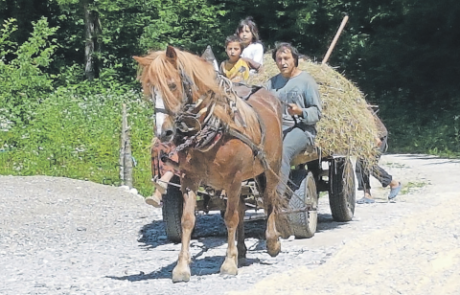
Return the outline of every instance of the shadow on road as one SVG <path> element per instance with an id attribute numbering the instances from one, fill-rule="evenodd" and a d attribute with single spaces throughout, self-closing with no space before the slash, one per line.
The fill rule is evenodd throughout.
<path id="1" fill-rule="evenodd" d="M 203 276 L 213 274 L 218 274 L 225 257 L 223 256 L 201 257 L 208 251 L 226 244 L 227 240 L 227 231 L 224 222 L 219 213 L 216 214 L 202 215 L 197 216 L 195 229 L 193 233 L 190 248 L 201 248 L 200 251 L 192 256 L 191 271 L 191 276 Z M 152 223 L 144 225 L 140 231 L 142 235 L 138 241 L 143 245 L 140 246 L 147 250 L 171 243 L 166 238 L 163 221 L 154 220 Z M 245 234 L 246 238 L 254 238 L 259 241 L 252 245 L 245 244 L 248 246 L 248 252 L 265 250 L 265 242 L 264 238 L 266 226 L 266 220 L 256 220 L 258 221 L 245 222 Z M 123 276 L 107 276 L 107 278 L 118 280 L 139 281 L 153 279 L 170 279 L 172 275 L 172 271 L 176 264 L 176 260 L 174 262 L 148 274 L 142 273 Z M 248 258 L 238 266 L 243 267 L 252 265 L 254 263 L 260 263 L 259 259 L 252 259 Z M 199 243 L 195 242 L 199 239 Z"/>
<path id="2" fill-rule="evenodd" d="M 197 216 L 195 228 L 192 234 L 192 240 L 203 238 L 216 237 L 221 237 L 222 242 L 219 246 L 226 243 L 227 231 L 224 222 L 219 213 L 213 213 L 215 214 L 203 215 L 199 215 Z M 167 239 L 163 221 L 159 220 L 154 220 L 153 222 L 145 225 L 141 228 L 140 233 L 141 238 L 138 240 L 146 250 L 170 243 Z M 257 221 L 245 222 L 245 238 L 254 238 L 262 240 L 265 238 L 266 220 L 255 220 Z"/>
<path id="3" fill-rule="evenodd" d="M 219 213 L 212 213 L 208 215 L 199 215 L 197 216 L 195 228 L 192 234 L 192 241 L 200 238 L 200 242 L 205 243 L 208 238 L 213 237 L 218 237 L 219 244 L 209 247 L 217 247 L 226 243 L 227 239 L 227 232 L 225 224 Z M 138 240 L 143 248 L 148 250 L 171 243 L 167 239 L 163 221 L 159 220 L 155 220 L 151 223 L 144 225 L 140 231 L 141 238 Z M 245 238 L 254 238 L 259 240 L 258 248 L 249 250 L 263 250 L 259 247 L 265 247 L 265 242 L 266 220 L 245 221 Z M 331 214 L 325 213 L 318 213 L 318 219 L 317 232 L 324 231 L 340 227 L 347 223 L 334 221 Z"/>
<path id="4" fill-rule="evenodd" d="M 333 220 L 332 214 L 328 213 L 318 213 L 318 221 L 316 233 L 334 229 L 339 228 L 344 225 L 348 223 L 346 222 L 338 222 Z M 312 238 L 315 239 L 314 235 Z"/>
<path id="5" fill-rule="evenodd" d="M 224 260 L 225 256 L 220 256 L 206 257 L 199 259 L 207 250 L 204 250 L 192 257 L 192 261 L 190 267 L 192 277 L 197 277 L 210 275 L 215 274 L 219 274 L 220 271 L 220 267 Z M 172 279 L 172 272 L 176 264 L 176 260 L 174 262 L 148 274 L 142 272 L 138 274 L 129 275 L 123 276 L 106 276 L 106 278 L 117 280 L 125 280 L 133 282 L 138 281 L 148 280 L 155 279 Z M 247 258 L 245 262 L 239 265 L 239 268 L 243 268 L 251 265 L 255 263 L 261 263 L 260 259 L 253 259 Z"/>
<path id="6" fill-rule="evenodd" d="M 225 257 L 223 256 L 202 257 L 208 250 L 220 247 L 226 244 L 227 240 L 227 231 L 224 222 L 219 213 L 205 215 L 198 215 L 196 221 L 196 225 L 192 235 L 191 248 L 200 248 L 199 252 L 192 256 L 191 271 L 191 276 L 204 276 L 214 274 L 218 274 Z M 166 237 L 163 221 L 156 220 L 151 223 L 144 225 L 140 231 L 142 237 L 138 240 L 146 251 L 156 248 L 160 246 L 170 244 Z M 245 221 L 245 237 L 258 240 L 250 246 L 246 241 L 248 252 L 266 250 L 265 238 L 266 220 Z M 118 280 L 138 281 L 154 279 L 170 279 L 172 275 L 172 271 L 176 264 L 176 260 L 174 262 L 163 267 L 148 274 L 143 273 L 121 276 L 107 276 L 107 278 Z M 318 220 L 317 232 L 325 231 L 339 227 L 346 223 L 333 221 L 331 214 L 325 214 L 319 213 Z M 249 266 L 255 263 L 261 263 L 260 259 L 252 259 L 248 258 L 238 266 L 243 267 Z M 199 239 L 199 243 L 195 242 Z"/>

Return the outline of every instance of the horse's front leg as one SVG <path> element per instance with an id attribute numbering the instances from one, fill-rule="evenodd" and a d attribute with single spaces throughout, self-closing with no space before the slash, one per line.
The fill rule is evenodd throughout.
<path id="1" fill-rule="evenodd" d="M 183 180 L 182 186 L 185 187 L 185 191 L 183 193 L 184 201 L 182 217 L 181 222 L 182 229 L 181 250 L 179 255 L 177 264 L 173 270 L 172 274 L 172 278 L 173 282 L 189 282 L 191 274 L 190 269 L 190 265 L 191 259 L 189 250 L 189 246 L 193 229 L 195 225 L 195 220 L 196 192 L 197 188 L 195 187 L 190 188 L 187 182 Z"/>
<path id="2" fill-rule="evenodd" d="M 244 199 L 241 198 L 239 204 L 239 212 L 238 210 L 239 218 L 239 222 L 237 230 L 237 240 L 238 260 L 238 264 L 239 266 L 244 265 L 247 251 L 247 248 L 244 242 L 245 237 L 244 226 L 244 218 L 245 214 L 246 206 L 244 202 Z"/>
<path id="3" fill-rule="evenodd" d="M 238 271 L 238 250 L 235 244 L 236 233 L 240 220 L 240 215 L 239 211 L 241 187 L 241 181 L 237 180 L 237 177 L 232 184 L 226 189 L 227 195 L 227 205 L 226 212 L 224 218 L 228 233 L 228 247 L 225 259 L 220 269 L 221 274 L 237 275 Z"/>

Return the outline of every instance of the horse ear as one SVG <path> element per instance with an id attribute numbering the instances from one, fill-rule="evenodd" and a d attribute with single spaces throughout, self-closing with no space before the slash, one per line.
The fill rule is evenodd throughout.
<path id="1" fill-rule="evenodd" d="M 137 56 L 133 56 L 134 59 L 138 62 L 140 66 L 145 67 L 150 65 L 151 60 L 150 60 L 146 58 Z"/>
<path id="2" fill-rule="evenodd" d="M 173 47 L 168 45 L 166 51 L 166 57 L 174 64 L 176 64 L 177 59 L 177 55 L 176 51 Z"/>

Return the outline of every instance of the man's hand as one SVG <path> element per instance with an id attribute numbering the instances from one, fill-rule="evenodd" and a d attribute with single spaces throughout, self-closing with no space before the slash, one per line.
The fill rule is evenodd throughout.
<path id="1" fill-rule="evenodd" d="M 303 111 L 298 105 L 293 103 L 289 103 L 288 106 L 287 112 L 288 110 L 288 112 L 291 116 L 294 115 L 302 116 L 303 112 Z"/>

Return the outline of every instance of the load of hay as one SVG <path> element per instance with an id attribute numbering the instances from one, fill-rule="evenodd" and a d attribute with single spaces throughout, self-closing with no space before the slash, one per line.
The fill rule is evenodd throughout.
<path id="1" fill-rule="evenodd" d="M 343 155 L 348 157 L 353 156 L 362 158 L 372 162 L 376 154 L 375 143 L 377 131 L 373 116 L 361 91 L 352 83 L 328 65 L 323 65 L 301 59 L 299 62 L 299 68 L 309 73 L 318 83 L 323 107 L 322 118 L 317 125 L 318 134 L 317 135 L 316 144 L 321 148 L 322 152 L 328 155 Z M 264 55 L 264 68 L 263 72 L 250 78 L 249 84 L 262 85 L 270 78 L 278 74 L 279 71 L 269 52 Z"/>

